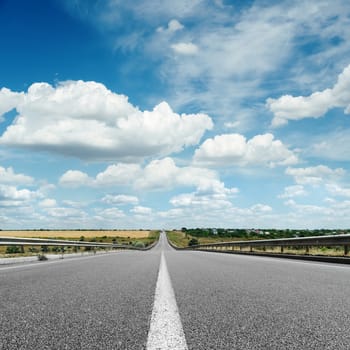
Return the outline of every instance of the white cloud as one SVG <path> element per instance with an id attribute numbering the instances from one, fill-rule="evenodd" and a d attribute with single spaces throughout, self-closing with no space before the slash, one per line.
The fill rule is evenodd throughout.
<path id="1" fill-rule="evenodd" d="M 141 111 L 129 103 L 126 96 L 113 93 L 102 84 L 94 82 L 74 81 L 66 81 L 54 87 L 46 83 L 36 83 L 30 86 L 28 91 L 15 107 L 18 113 L 17 119 L 6 129 L 0 139 L 0 144 L 55 152 L 84 159 L 110 160 L 121 159 L 128 161 L 141 159 L 148 156 L 163 155 L 181 151 L 185 147 L 198 144 L 205 131 L 212 128 L 213 124 L 211 119 L 205 114 L 178 114 L 173 111 L 166 102 L 159 103 L 152 111 Z"/>
<path id="2" fill-rule="evenodd" d="M 159 27 L 157 28 L 157 32 L 162 32 L 173 33 L 180 30 L 184 28 L 184 27 L 178 20 L 174 19 L 173 19 L 169 21 L 166 29 L 162 28 L 164 27 Z"/>
<path id="3" fill-rule="evenodd" d="M 176 207 L 185 207 L 192 208 L 199 207 L 203 209 L 202 215 L 205 216 L 208 211 L 213 210 L 218 210 L 232 207 L 232 204 L 227 195 L 223 194 L 224 195 L 210 194 L 203 195 L 196 192 L 191 193 L 185 193 L 175 196 L 170 199 L 170 204 Z"/>
<path id="4" fill-rule="evenodd" d="M 14 92 L 6 88 L 2 88 L 1 90 L 0 88 L 0 123 L 2 120 L 2 116 L 16 107 L 23 99 L 24 93 L 20 93 Z"/>
<path id="5" fill-rule="evenodd" d="M 103 219 L 114 220 L 119 218 L 123 218 L 125 217 L 125 213 L 121 210 L 118 208 L 109 208 L 105 209 L 99 210 L 96 211 L 99 216 Z"/>
<path id="6" fill-rule="evenodd" d="M 175 208 L 167 211 L 162 211 L 157 213 L 157 214 L 160 218 L 171 219 L 178 219 L 182 218 L 184 214 L 184 210 L 181 208 Z"/>
<path id="7" fill-rule="evenodd" d="M 61 219 L 69 219 L 67 220 L 74 219 L 82 219 L 87 217 L 87 213 L 84 211 L 80 209 L 75 208 L 57 207 L 49 207 L 45 209 L 45 210 L 48 215 L 54 218 Z"/>
<path id="8" fill-rule="evenodd" d="M 160 160 L 155 160 L 148 164 L 143 170 L 142 176 L 135 180 L 134 187 L 137 189 L 145 190 L 170 189 L 178 187 L 195 187 L 199 193 L 236 193 L 238 189 L 227 189 L 223 183 L 219 180 L 219 176 L 215 171 L 204 168 L 190 166 L 186 167 L 178 167 L 172 159 L 168 157 Z"/>
<path id="9" fill-rule="evenodd" d="M 326 184 L 326 188 L 328 192 L 334 196 L 350 197 L 350 188 L 346 188 L 342 187 L 337 184 L 331 183 L 333 184 Z"/>
<path id="10" fill-rule="evenodd" d="M 10 168 L 5 168 L 0 166 L 0 184 L 25 184 L 29 184 L 33 183 L 34 179 L 32 177 L 22 174 L 16 174 L 13 169 L 14 168 L 8 167 Z"/>
<path id="11" fill-rule="evenodd" d="M 299 161 L 297 155 L 291 151 L 279 140 L 274 140 L 274 136 L 271 134 L 258 135 L 247 141 L 243 135 L 237 134 L 223 134 L 207 139 L 195 152 L 194 159 L 194 163 L 203 164 L 214 166 L 233 166 L 262 165 L 272 167 L 279 165 L 288 165 L 295 164 Z"/>
<path id="12" fill-rule="evenodd" d="M 132 184 L 136 178 L 142 176 L 142 171 L 140 165 L 136 164 L 129 164 L 120 163 L 108 166 L 105 171 L 98 173 L 94 182 L 97 185 L 105 186 L 112 185 L 117 185 Z"/>
<path id="13" fill-rule="evenodd" d="M 285 187 L 284 191 L 285 192 L 278 197 L 280 198 L 290 198 L 307 195 L 307 193 L 302 185 L 295 185 L 293 186 L 289 186 Z"/>
<path id="14" fill-rule="evenodd" d="M 148 207 L 140 206 L 135 206 L 134 208 L 130 210 L 130 212 L 136 215 L 148 215 L 152 214 L 152 209 Z"/>
<path id="15" fill-rule="evenodd" d="M 76 170 L 69 170 L 61 176 L 59 180 L 59 184 L 66 187 L 72 187 L 87 186 L 91 184 L 92 184 L 92 180 L 86 173 Z"/>
<path id="16" fill-rule="evenodd" d="M 196 45 L 192 43 L 187 43 L 182 42 L 178 43 L 171 45 L 171 48 L 177 53 L 183 55 L 187 55 L 191 56 L 197 54 L 199 50 L 197 45 L 196 47 Z"/>
<path id="17" fill-rule="evenodd" d="M 70 207 L 77 208 L 88 207 L 90 203 L 87 201 L 79 201 L 67 200 L 63 200 L 62 203 Z"/>
<path id="18" fill-rule="evenodd" d="M 44 208 L 57 207 L 57 203 L 55 199 L 47 198 L 45 199 L 40 202 L 39 201 L 39 206 Z"/>
<path id="19" fill-rule="evenodd" d="M 186 208 L 202 208 L 201 215 L 205 216 L 211 210 L 218 210 L 232 207 L 231 199 L 240 191 L 236 188 L 227 188 L 223 182 L 221 182 L 217 179 L 203 179 L 197 184 L 196 191 L 189 193 L 183 193 L 175 196 L 171 198 L 169 202 L 175 207 Z"/>
<path id="20" fill-rule="evenodd" d="M 0 207 L 3 206 L 7 207 L 8 206 L 20 206 L 24 205 L 33 200 L 41 196 L 40 195 L 40 194 L 36 192 L 28 190 L 29 189 L 18 189 L 15 186 L 3 185 L 0 184 Z"/>
<path id="21" fill-rule="evenodd" d="M 314 167 L 300 168 L 292 168 L 288 167 L 285 172 L 288 175 L 293 176 L 296 183 L 300 185 L 321 185 L 324 181 L 336 178 L 342 177 L 345 173 L 344 169 L 340 168 L 334 169 L 334 170 L 324 165 L 319 165 Z"/>
<path id="22" fill-rule="evenodd" d="M 136 164 L 132 164 L 118 163 L 109 166 L 103 171 L 97 174 L 95 178 L 89 176 L 85 173 L 78 170 L 69 170 L 60 177 L 59 182 L 61 186 L 68 187 L 72 187 L 89 186 L 93 187 L 104 186 L 132 185 L 136 179 L 142 176 L 142 169 L 140 165 Z"/>
<path id="23" fill-rule="evenodd" d="M 201 167 L 188 166 L 186 167 L 178 167 L 172 158 L 168 157 L 158 160 L 153 160 L 143 168 L 137 164 L 130 164 L 120 163 L 108 166 L 105 170 L 97 174 L 95 178 L 89 176 L 85 173 L 78 170 L 69 170 L 60 177 L 59 181 L 60 185 L 67 187 L 89 186 L 93 187 L 112 186 L 130 186 L 137 190 L 169 190 L 180 186 L 187 187 L 194 187 L 201 192 L 214 192 L 219 193 L 227 191 L 236 191 L 236 189 L 227 189 L 219 179 L 219 175 L 215 171 Z"/>
<path id="24" fill-rule="evenodd" d="M 338 77 L 337 83 L 332 87 L 319 92 L 315 92 L 308 97 L 300 96 L 294 97 L 289 95 L 285 95 L 277 99 L 267 98 L 267 106 L 274 115 L 272 122 L 272 126 L 280 126 L 288 123 L 288 120 L 298 120 L 306 118 L 318 118 L 324 115 L 329 110 L 333 108 L 340 107 L 345 108 L 344 112 L 348 114 L 350 111 L 350 66 L 349 64 Z"/>
<path id="25" fill-rule="evenodd" d="M 258 213 L 258 212 L 262 213 L 266 213 L 274 211 L 273 210 L 271 206 L 265 204 L 261 204 L 260 203 L 253 205 L 251 208 L 252 211 Z"/>
<path id="26" fill-rule="evenodd" d="M 122 205 L 130 205 L 128 204 L 135 205 L 139 203 L 139 202 L 138 198 L 135 196 L 119 194 L 121 195 L 112 195 L 108 194 L 102 198 L 102 202 L 109 204 Z"/>
<path id="27" fill-rule="evenodd" d="M 329 207 L 325 207 L 317 205 L 307 204 L 299 204 L 294 201 L 294 200 L 290 199 L 284 203 L 286 204 L 284 205 L 288 206 L 301 213 L 306 217 L 312 215 L 323 215 L 328 217 L 332 215 L 334 215 L 334 209 Z"/>
<path id="28" fill-rule="evenodd" d="M 323 134 L 312 137 L 311 135 L 309 138 L 309 143 L 310 145 L 306 151 L 310 155 L 314 157 L 339 161 L 343 161 L 347 162 L 350 158 L 350 129 L 338 129 L 337 130 L 326 133 L 328 134 Z"/>

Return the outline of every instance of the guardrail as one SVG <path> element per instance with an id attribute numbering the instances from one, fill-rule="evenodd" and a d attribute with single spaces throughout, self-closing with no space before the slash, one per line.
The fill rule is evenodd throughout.
<path id="1" fill-rule="evenodd" d="M 350 234 L 344 234 L 342 235 L 333 235 L 309 237 L 290 238 L 282 239 L 270 239 L 238 241 L 219 243 L 201 244 L 183 248 L 189 250 L 221 251 L 228 251 L 235 252 L 239 250 L 238 252 L 242 252 L 244 248 L 248 248 L 248 252 L 253 253 L 255 248 L 261 249 L 265 252 L 267 248 L 279 247 L 282 255 L 286 247 L 295 247 L 299 248 L 304 247 L 305 251 L 305 255 L 308 255 L 311 247 L 343 247 L 344 255 L 348 255 L 350 246 Z"/>
<path id="2" fill-rule="evenodd" d="M 89 247 L 93 248 L 116 249 L 141 250 L 148 250 L 152 248 L 158 241 L 156 241 L 150 245 L 146 247 L 137 247 L 130 245 L 124 245 L 109 243 L 95 242 L 77 241 L 71 240 L 49 239 L 31 238 L 9 237 L 0 237 L 0 246 L 50 246 L 73 247 Z"/>

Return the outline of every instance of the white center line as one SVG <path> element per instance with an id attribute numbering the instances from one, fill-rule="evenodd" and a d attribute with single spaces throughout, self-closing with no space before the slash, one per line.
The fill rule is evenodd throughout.
<path id="1" fill-rule="evenodd" d="M 162 350 L 167 349 L 188 350 L 185 337 L 171 282 L 163 251 L 161 255 L 160 265 L 157 283 L 149 333 L 148 332 L 147 350 Z"/>

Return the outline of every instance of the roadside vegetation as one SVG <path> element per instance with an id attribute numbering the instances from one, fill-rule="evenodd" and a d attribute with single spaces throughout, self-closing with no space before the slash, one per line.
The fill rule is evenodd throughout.
<path id="1" fill-rule="evenodd" d="M 103 230 L 39 230 L 23 231 L 0 231 L 0 236 L 13 237 L 33 238 L 52 239 L 75 240 L 89 242 L 109 243 L 133 246 L 139 248 L 143 248 L 147 247 L 159 239 L 159 231 L 143 230 L 136 231 L 110 230 L 107 231 Z M 53 254 L 66 254 L 93 250 L 93 247 L 64 247 L 54 246 L 50 247 L 46 246 L 18 246 L 0 246 L 0 257 L 8 257 L 29 256 L 38 255 L 42 256 L 48 253 Z M 95 248 L 95 250 L 102 250 L 105 248 Z"/>
<path id="2" fill-rule="evenodd" d="M 174 230 L 167 232 L 168 239 L 176 246 L 182 248 L 198 244 L 205 244 L 227 242 L 266 239 L 295 238 L 300 237 L 307 237 L 331 235 L 346 234 L 350 234 L 350 230 L 329 230 L 325 229 L 315 230 L 278 230 L 272 229 L 268 230 L 248 229 L 220 229 L 204 228 L 188 229 L 184 227 L 179 231 Z M 344 256 L 344 247 L 310 247 L 308 253 L 310 255 Z M 252 252 L 273 253 L 279 253 L 281 252 L 279 247 L 267 247 L 269 248 L 254 247 Z M 305 254 L 305 247 L 284 247 L 284 253 L 289 254 Z M 249 251 L 250 247 L 242 248 L 242 251 Z M 231 246 L 228 250 L 232 250 Z"/>
<path id="3" fill-rule="evenodd" d="M 346 230 L 333 230 L 327 229 L 305 230 L 297 230 L 287 229 L 283 230 L 271 229 L 234 229 L 212 228 L 202 228 L 188 229 L 183 227 L 181 231 L 193 237 L 202 238 L 212 238 L 217 239 L 219 242 L 221 238 L 225 238 L 226 242 L 230 238 L 234 238 L 231 240 L 264 239 L 293 238 L 300 237 L 306 237 L 319 236 L 341 234 L 345 234 L 350 233 L 350 229 Z"/>

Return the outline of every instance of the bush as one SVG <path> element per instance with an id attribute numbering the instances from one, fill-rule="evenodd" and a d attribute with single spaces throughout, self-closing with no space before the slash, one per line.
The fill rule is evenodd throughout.
<path id="1" fill-rule="evenodd" d="M 20 247 L 16 246 L 7 246 L 6 250 L 6 254 L 17 254 L 21 252 L 21 251 Z"/>
<path id="2" fill-rule="evenodd" d="M 200 244 L 199 243 L 198 239 L 194 238 L 193 238 L 188 242 L 188 246 L 192 246 Z"/>
<path id="3" fill-rule="evenodd" d="M 140 241 L 136 241 L 134 244 L 134 247 L 139 248 L 144 248 L 145 247 L 144 243 Z"/>

